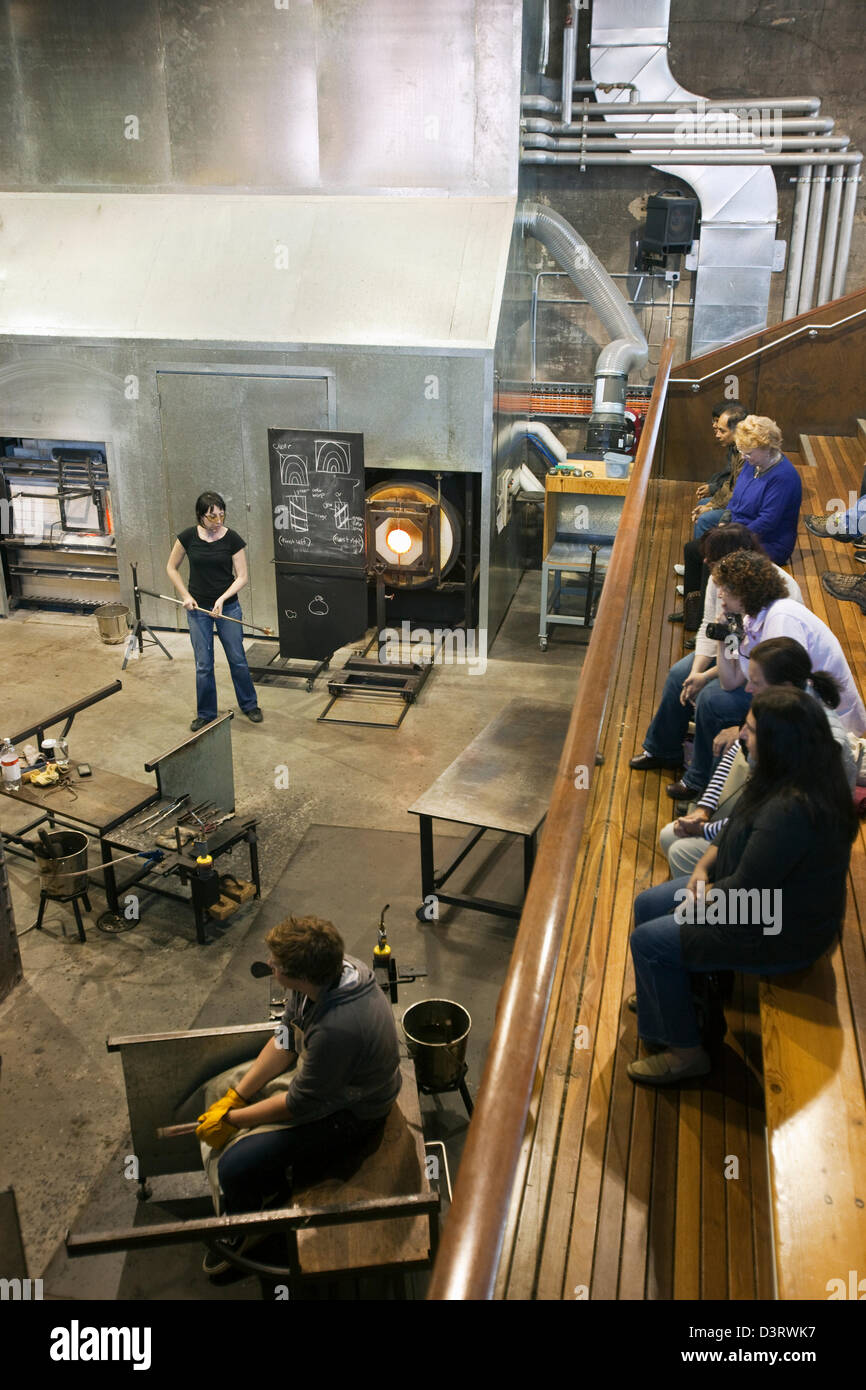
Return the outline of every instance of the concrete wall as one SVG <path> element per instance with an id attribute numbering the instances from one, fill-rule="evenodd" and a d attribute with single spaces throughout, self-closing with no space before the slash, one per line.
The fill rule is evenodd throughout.
<path id="1" fill-rule="evenodd" d="M 822 101 L 822 115 L 834 118 L 837 132 L 850 135 L 853 148 L 866 149 L 866 102 L 862 82 L 862 34 L 866 8 L 861 0 L 835 0 L 831 7 L 801 1 L 756 5 L 750 0 L 672 0 L 669 61 L 673 74 L 684 87 L 712 99 L 747 102 L 751 96 L 817 95 Z M 652 169 L 597 167 L 581 172 L 578 167 L 521 168 L 520 194 L 547 201 L 578 228 L 612 274 L 630 269 L 631 238 L 644 219 L 646 195 L 668 187 L 691 191 L 682 181 Z M 539 379 L 588 381 L 600 343 L 598 323 L 589 309 L 560 302 L 574 293 L 567 281 L 544 280 L 540 313 L 538 373 Z M 550 60 L 545 77 L 538 74 L 541 0 L 527 0 L 524 54 L 524 88 L 558 98 L 561 72 L 562 0 L 551 0 Z M 666 326 L 667 298 L 662 287 L 655 290 L 659 304 L 636 311 L 650 343 L 650 362 L 636 380 L 651 381 Z M 866 284 L 866 212 L 861 184 L 847 279 L 848 292 Z M 678 362 L 687 358 L 691 275 L 684 271 L 672 320 Z M 793 201 L 792 168 L 775 172 L 779 195 L 779 237 L 789 240 Z M 579 11 L 577 79 L 588 79 L 589 14 Z M 783 273 L 773 276 L 769 323 L 780 320 L 785 277 Z M 616 282 L 634 294 L 638 279 Z M 545 268 L 556 268 L 544 257 Z"/>
<path id="2" fill-rule="evenodd" d="M 167 342 L 119 343 L 16 339 L 0 343 L 0 435 L 104 441 L 107 446 L 123 602 L 131 602 L 130 561 L 138 563 L 140 584 L 165 593 L 165 565 L 177 528 L 191 524 L 193 498 L 208 485 L 225 492 L 231 522 L 249 542 L 251 585 L 245 610 L 251 622 L 276 628 L 267 427 L 318 428 L 330 422 L 335 429 L 364 432 L 366 467 L 483 473 L 482 509 L 488 496 L 491 435 L 492 353 L 319 347 L 278 352 L 232 344 L 205 347 Z M 149 599 L 144 614 L 154 624 L 175 626 L 178 609 Z M 482 571 L 486 573 L 488 535 L 482 535 Z M 486 615 L 486 579 L 480 598 Z"/>

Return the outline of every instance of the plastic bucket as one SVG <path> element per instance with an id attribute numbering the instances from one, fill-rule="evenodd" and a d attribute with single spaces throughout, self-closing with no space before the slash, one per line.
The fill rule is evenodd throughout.
<path id="1" fill-rule="evenodd" d="M 88 837 L 81 832 L 70 830 L 50 832 L 47 837 L 56 857 L 49 859 L 41 845 L 33 847 L 41 881 L 41 888 L 51 897 L 65 896 L 86 891 L 88 881 L 87 866 Z"/>
<path id="2" fill-rule="evenodd" d="M 453 1001 L 434 999 L 419 1002 L 407 1009 L 401 1020 L 410 1055 L 414 1059 L 419 1086 L 427 1087 L 432 1091 L 448 1088 L 458 1082 L 463 1074 L 467 1043 L 471 1025 L 471 1018 L 465 1009 Z"/>
<path id="3" fill-rule="evenodd" d="M 101 605 L 95 610 L 100 636 L 103 642 L 107 644 L 118 644 L 126 640 L 128 633 L 128 619 L 130 610 L 127 606 L 115 603 L 106 603 Z"/>

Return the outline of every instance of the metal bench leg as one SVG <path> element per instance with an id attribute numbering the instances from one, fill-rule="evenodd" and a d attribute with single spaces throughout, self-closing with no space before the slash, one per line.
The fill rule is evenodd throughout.
<path id="1" fill-rule="evenodd" d="M 86 942 L 86 936 L 77 897 L 72 899 L 72 904 L 78 931 L 79 941 Z"/>

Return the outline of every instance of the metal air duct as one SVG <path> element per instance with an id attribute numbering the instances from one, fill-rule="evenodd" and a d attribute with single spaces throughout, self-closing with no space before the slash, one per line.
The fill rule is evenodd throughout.
<path id="1" fill-rule="evenodd" d="M 625 395 L 629 371 L 645 365 L 648 355 L 647 341 L 634 315 L 595 254 L 575 229 L 558 213 L 537 203 L 525 202 L 518 209 L 517 224 L 524 236 L 531 235 L 541 242 L 593 307 L 613 340 L 604 347 L 596 362 L 593 407 L 588 426 L 587 445 L 589 449 L 623 449 L 625 445 Z"/>

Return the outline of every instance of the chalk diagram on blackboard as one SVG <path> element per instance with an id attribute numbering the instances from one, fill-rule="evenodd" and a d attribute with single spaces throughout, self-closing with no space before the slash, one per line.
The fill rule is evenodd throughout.
<path id="1" fill-rule="evenodd" d="M 351 474 L 351 453 L 349 444 L 340 441 L 328 439 L 315 439 L 315 471 L 319 473 L 325 473 L 347 475 Z"/>
<path id="2" fill-rule="evenodd" d="M 316 616 L 326 616 L 330 610 L 328 604 L 322 595 L 318 594 L 313 598 L 308 605 L 308 610 L 311 615 Z"/>
<path id="3" fill-rule="evenodd" d="M 307 502 L 305 497 L 295 497 L 289 499 L 289 519 L 291 531 L 295 533 L 306 534 L 309 529 Z"/>
<path id="4" fill-rule="evenodd" d="M 309 480 L 306 460 L 297 454 L 288 452 L 277 446 L 279 457 L 280 478 L 282 486 L 287 487 L 299 488 L 306 491 L 309 487 Z"/>
<path id="5" fill-rule="evenodd" d="M 283 610 L 286 618 L 291 621 L 297 619 L 297 611 L 287 608 Z"/>

